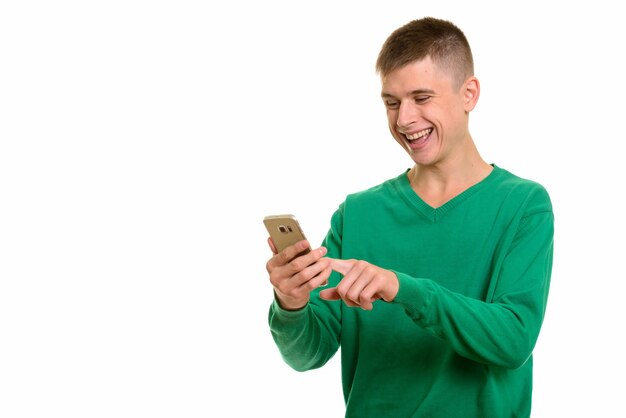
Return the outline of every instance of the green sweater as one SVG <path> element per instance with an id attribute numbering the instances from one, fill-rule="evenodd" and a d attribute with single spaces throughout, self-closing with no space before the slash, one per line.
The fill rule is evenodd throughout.
<path id="1" fill-rule="evenodd" d="M 437 209 L 432 208 L 419 198 L 412 189 L 405 173 L 367 190 L 349 195 L 332 216 L 331 227 L 323 243 L 328 249 L 328 258 L 361 259 L 395 272 L 399 280 L 399 292 L 393 302 L 376 301 L 372 311 L 349 307 L 340 301 L 324 301 L 314 292 L 308 305 L 299 311 L 282 310 L 275 301 L 270 307 L 269 322 L 272 335 L 286 363 L 298 371 L 320 368 L 341 348 L 342 379 L 347 417 L 386 417 L 501 418 L 530 416 L 532 388 L 532 354 L 544 317 L 552 268 L 554 221 L 549 195 L 540 184 L 520 178 L 495 165 L 489 176 Z M 338 273 L 332 273 L 329 286 L 334 286 L 341 278 Z"/>

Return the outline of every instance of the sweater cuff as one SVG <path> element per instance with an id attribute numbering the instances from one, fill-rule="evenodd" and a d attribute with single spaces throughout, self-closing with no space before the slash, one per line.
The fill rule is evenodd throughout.
<path id="1" fill-rule="evenodd" d="M 307 316 L 306 312 L 309 307 L 307 303 L 303 308 L 296 310 L 289 310 L 282 308 L 276 299 L 274 299 L 271 309 L 274 317 L 284 323 L 293 322 L 297 322 L 302 320 Z"/>
<path id="2" fill-rule="evenodd" d="M 431 279 L 415 278 L 403 273 L 393 271 L 398 276 L 399 286 L 399 290 L 393 302 L 402 306 L 410 316 L 416 319 L 424 319 L 428 310 L 434 295 L 434 291 Z"/>

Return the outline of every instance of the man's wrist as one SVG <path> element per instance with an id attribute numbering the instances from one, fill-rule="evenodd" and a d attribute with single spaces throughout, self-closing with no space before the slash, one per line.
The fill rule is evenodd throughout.
<path id="1" fill-rule="evenodd" d="M 290 303 L 281 299 L 276 292 L 275 290 L 274 292 L 274 297 L 277 304 L 282 310 L 289 311 L 298 311 L 304 309 L 308 303 L 308 301 L 305 301 L 304 304 L 298 303 Z"/>

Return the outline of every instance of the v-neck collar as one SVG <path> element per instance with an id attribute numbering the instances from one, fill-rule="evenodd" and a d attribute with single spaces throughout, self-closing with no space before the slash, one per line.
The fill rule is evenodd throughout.
<path id="1" fill-rule="evenodd" d="M 406 173 L 411 169 L 407 169 L 404 173 L 399 176 L 399 189 L 401 196 L 403 196 L 407 202 L 417 208 L 420 213 L 433 223 L 437 222 L 448 212 L 459 205 L 472 196 L 478 191 L 492 183 L 494 179 L 499 176 L 501 169 L 494 164 L 491 164 L 493 169 L 486 177 L 479 182 L 473 185 L 449 200 L 441 206 L 434 208 L 424 201 L 413 189 Z"/>

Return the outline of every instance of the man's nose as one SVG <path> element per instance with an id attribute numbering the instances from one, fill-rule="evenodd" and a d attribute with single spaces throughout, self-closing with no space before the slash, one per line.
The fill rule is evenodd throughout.
<path id="1" fill-rule="evenodd" d="M 403 130 L 409 128 L 412 124 L 416 122 L 418 117 L 418 112 L 415 106 L 411 103 L 404 102 L 400 104 L 398 112 L 397 125 L 399 129 Z"/>

